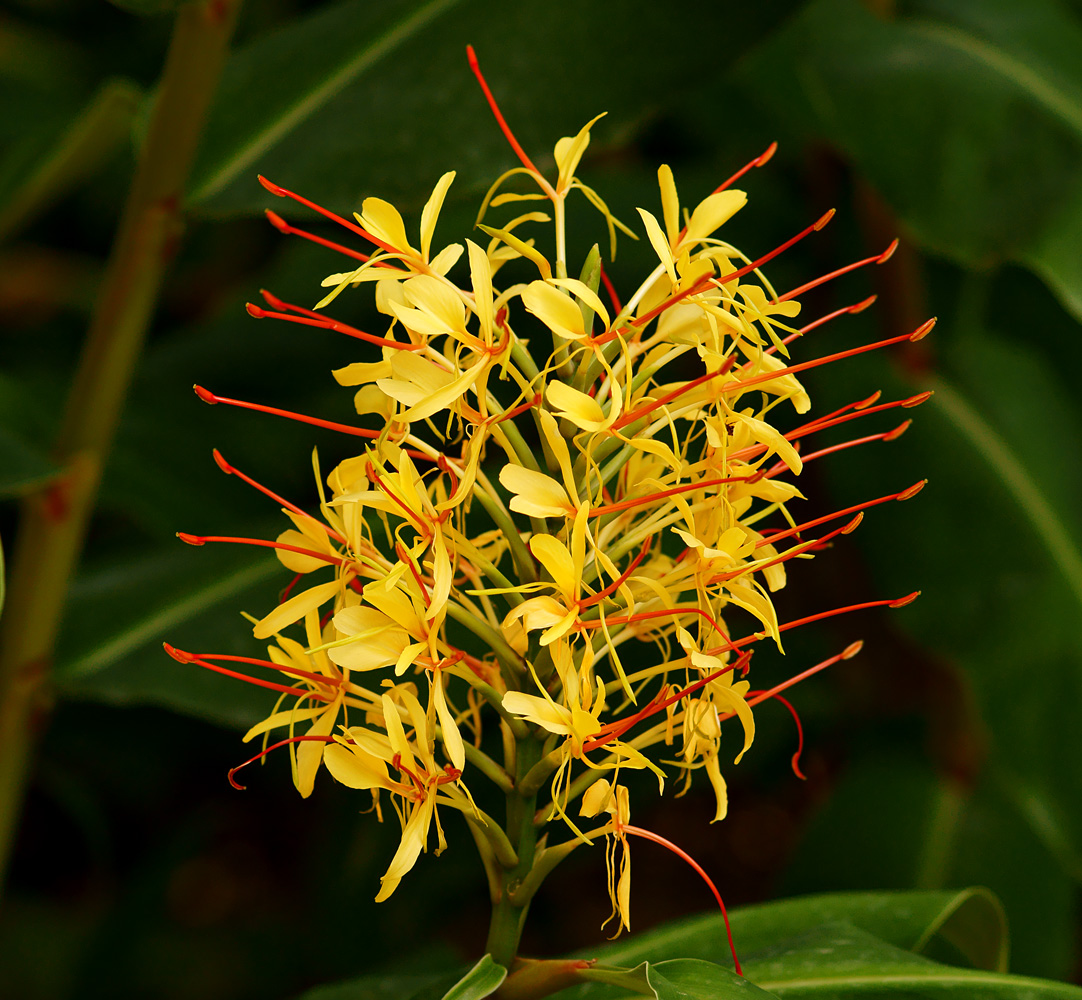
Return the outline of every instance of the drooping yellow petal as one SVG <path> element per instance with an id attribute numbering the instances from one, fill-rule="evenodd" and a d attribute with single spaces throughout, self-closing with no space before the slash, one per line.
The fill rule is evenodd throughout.
<path id="1" fill-rule="evenodd" d="M 514 465 L 505 465 L 500 469 L 499 482 L 513 494 L 510 503 L 511 509 L 529 516 L 546 517 L 557 517 L 568 516 L 574 509 L 563 487 L 553 479 L 539 472 Z"/>
<path id="2" fill-rule="evenodd" d="M 530 283 L 520 296 L 525 309 L 539 318 L 552 332 L 566 339 L 573 340 L 583 339 L 586 335 L 582 313 L 573 298 L 561 292 L 545 281 L 539 280 Z"/>

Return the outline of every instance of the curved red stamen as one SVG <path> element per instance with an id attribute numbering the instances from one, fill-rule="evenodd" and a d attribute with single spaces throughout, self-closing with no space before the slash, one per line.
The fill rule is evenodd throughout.
<path id="1" fill-rule="evenodd" d="M 278 742 L 268 747 L 258 754 L 229 770 L 227 776 L 232 787 L 238 790 L 243 790 L 247 788 L 235 780 L 234 775 L 243 768 L 265 757 L 272 751 L 286 745 L 301 742 L 317 742 L 332 743 L 336 741 L 330 736 L 314 736 L 306 735 L 291 737 Z"/>
<path id="2" fill-rule="evenodd" d="M 701 866 L 688 854 L 672 842 L 661 836 L 645 829 L 630 825 L 620 824 L 617 830 L 627 833 L 655 842 L 671 851 L 692 867 L 706 883 L 717 901 L 722 913 L 735 970 L 737 974 L 743 976 L 742 969 L 736 951 L 726 907 L 717 888 Z"/>
<path id="3" fill-rule="evenodd" d="M 523 149 L 511 131 L 481 71 L 475 51 L 472 45 L 467 45 L 467 57 L 469 65 L 480 86 L 500 129 L 518 158 L 523 165 L 534 174 L 540 177 L 541 173 Z"/>
<path id="4" fill-rule="evenodd" d="M 283 604 L 289 597 L 292 591 L 305 574 L 297 573 L 288 585 L 283 590 L 279 599 L 279 604 Z M 356 578 L 355 579 L 350 582 L 355 582 Z"/>
<path id="5" fill-rule="evenodd" d="M 807 780 L 805 775 L 799 767 L 799 760 L 802 754 L 804 746 L 804 734 L 800 717 L 792 703 L 779 694 L 773 694 L 772 699 L 781 703 L 790 713 L 796 726 L 798 737 L 798 747 L 791 759 L 791 766 L 795 775 L 801 780 Z M 748 691 L 748 696 L 755 696 L 765 692 L 759 691 Z"/>
<path id="6" fill-rule="evenodd" d="M 731 354 L 717 371 L 711 372 L 692 380 L 633 411 L 629 411 L 615 421 L 613 427 L 618 430 L 627 425 L 634 422 L 692 390 L 714 379 L 725 375 L 731 370 L 736 360 L 736 354 Z"/>
<path id="7" fill-rule="evenodd" d="M 859 302 L 836 310 L 823 316 L 801 328 L 783 339 L 781 343 L 786 345 L 843 315 L 859 313 L 870 307 L 876 301 L 878 296 L 874 294 Z M 776 354 L 779 348 L 775 345 L 767 349 L 764 353 L 771 354 Z"/>
<path id="8" fill-rule="evenodd" d="M 619 576 L 600 592 L 579 602 L 580 609 L 591 606 L 612 594 L 625 582 L 646 556 L 653 543 L 653 536 L 649 536 L 645 541 L 641 550 L 628 566 Z"/>
<path id="9" fill-rule="evenodd" d="M 842 652 L 819 663 L 792 677 L 768 690 L 760 692 L 756 697 L 747 700 L 748 706 L 753 707 L 766 700 L 777 697 L 778 693 L 787 689 L 823 670 L 841 661 L 853 658 L 860 652 L 863 646 L 863 641 L 859 640 L 847 646 Z M 733 713 L 729 713 L 719 718 L 731 718 Z"/>
<path id="10" fill-rule="evenodd" d="M 759 478 L 759 473 L 750 475 L 721 478 L 688 484 L 629 499 L 592 508 L 588 516 L 593 517 L 611 514 L 673 496 L 721 485 L 747 481 L 753 479 Z"/>
<path id="11" fill-rule="evenodd" d="M 224 404 L 274 415 L 350 435 L 373 439 L 379 438 L 381 432 L 325 420 L 274 407 L 219 396 L 196 384 L 193 388 L 201 400 L 210 404 Z"/>
<path id="12" fill-rule="evenodd" d="M 639 612 L 632 615 L 614 618 L 591 620 L 577 623 L 577 629 L 597 628 L 612 625 L 630 624 L 661 617 L 685 615 L 697 615 L 705 619 L 719 635 L 727 638 L 727 633 L 720 626 L 711 615 L 701 609 L 688 607 L 684 608 L 663 609 L 645 612 Z"/>
<path id="13" fill-rule="evenodd" d="M 431 602 L 429 592 L 421 575 L 413 560 L 401 542 L 395 542 L 395 551 L 399 558 L 408 568 L 413 578 L 420 590 L 426 606 L 430 606 Z"/>

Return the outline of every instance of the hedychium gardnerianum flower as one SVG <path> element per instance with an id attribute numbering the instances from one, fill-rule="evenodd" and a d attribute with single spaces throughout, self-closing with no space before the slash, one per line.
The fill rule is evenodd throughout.
<path id="1" fill-rule="evenodd" d="M 805 370 L 926 336 L 933 320 L 906 335 L 800 361 L 789 351 L 820 326 L 871 305 L 871 298 L 797 326 L 800 294 L 856 267 L 886 261 L 894 248 L 781 294 L 765 279 L 761 266 L 829 221 L 830 212 L 772 251 L 750 259 L 718 234 L 747 200 L 732 184 L 772 156 L 773 145 L 688 210 L 681 208 L 672 171 L 659 168 L 660 215 L 641 208 L 639 222 L 658 262 L 624 302 L 612 285 L 597 247 L 576 255 L 566 246 L 566 207 L 575 190 L 605 219 L 614 253 L 617 232 L 634 235 L 575 174 L 597 118 L 554 147 L 556 178 L 544 174 L 514 139 L 470 52 L 470 61 L 493 112 L 521 164 L 498 178 L 484 199 L 476 227 L 487 236 L 434 248 L 435 226 L 454 172 L 440 177 L 412 236 L 394 206 L 373 196 L 350 221 L 264 179 L 268 192 L 312 208 L 348 231 L 348 247 L 267 214 L 279 231 L 312 240 L 349 258 L 349 268 L 325 279 L 326 296 L 311 310 L 266 294 L 250 315 L 332 330 L 363 342 L 362 359 L 332 373 L 352 391 L 361 423 L 345 425 L 195 389 L 202 400 L 262 410 L 357 437 L 360 451 L 324 474 L 314 456 L 319 503 L 315 513 L 287 501 L 214 453 L 221 470 L 240 477 L 278 504 L 291 524 L 274 540 L 181 534 L 186 543 L 233 542 L 271 547 L 294 577 L 278 605 L 252 624 L 255 638 L 269 641 L 266 659 L 168 650 L 174 658 L 240 677 L 279 694 L 270 714 L 244 737 L 263 740 L 257 759 L 288 746 L 296 788 L 307 797 L 322 766 L 343 785 L 369 793 L 378 819 L 388 798 L 403 829 L 376 899 L 387 899 L 434 839 L 440 854 L 449 810 L 462 814 L 484 862 L 494 909 L 488 950 L 503 964 L 514 958 L 526 909 L 546 874 L 577 846 L 605 842 L 616 932 L 630 927 L 630 834 L 680 848 L 631 824 L 626 771 L 650 771 L 659 785 L 703 771 L 716 797 L 715 821 L 728 811 L 723 763 L 737 763 L 754 741 L 754 706 L 777 698 L 798 718 L 783 691 L 859 650 L 859 642 L 771 687 L 752 691 L 747 674 L 760 643 L 782 650 L 782 633 L 815 620 L 874 606 L 899 607 L 917 595 L 826 610 L 797 621 L 779 621 L 771 595 L 785 585 L 788 565 L 854 530 L 869 507 L 914 496 L 924 483 L 801 523 L 796 478 L 810 460 L 857 445 L 894 439 L 909 422 L 817 448 L 820 432 L 923 402 L 929 393 L 883 403 L 877 393 L 817 418 L 798 376 Z M 377 335 L 329 318 L 324 309 L 358 286 L 371 288 L 386 328 Z M 488 779 L 508 800 L 503 819 L 484 813 L 468 790 Z M 512 261 L 526 279 L 505 285 L 499 272 Z M 525 210 L 495 225 L 491 216 L 511 205 Z M 273 681 L 235 668 L 264 667 Z M 735 749 L 722 752 L 723 729 Z"/>

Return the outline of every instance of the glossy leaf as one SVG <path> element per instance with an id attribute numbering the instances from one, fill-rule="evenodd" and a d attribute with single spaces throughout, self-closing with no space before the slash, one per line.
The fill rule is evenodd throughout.
<path id="1" fill-rule="evenodd" d="M 649 966 L 647 973 L 649 984 L 658 1000 L 731 1000 L 765 998 L 773 995 L 756 985 L 750 978 L 738 976 L 730 970 L 710 962 L 694 959 L 676 959 Z"/>
<path id="2" fill-rule="evenodd" d="M 843 923 L 828 924 L 786 940 L 772 948 L 749 956 L 745 966 L 748 977 L 762 988 L 784 998 L 860 998 L 877 996 L 962 997 L 972 1000 L 1036 1000 L 1040 998 L 1081 998 L 1082 989 L 1075 986 L 985 970 L 964 969 L 937 963 L 884 942 L 865 931 Z"/>
<path id="3" fill-rule="evenodd" d="M 972 266 L 1010 257 L 1035 268 L 1070 307 L 1077 307 L 1082 292 L 1077 261 L 1070 240 L 1082 176 L 1082 65 L 1074 54 L 1082 47 L 1082 24 L 1055 0 L 1020 4 L 999 0 L 974 5 L 963 0 L 926 0 L 906 7 L 907 15 L 888 22 L 856 0 L 816 0 L 749 60 L 740 75 L 751 91 L 800 133 L 825 138 L 849 156 L 926 246 Z"/>

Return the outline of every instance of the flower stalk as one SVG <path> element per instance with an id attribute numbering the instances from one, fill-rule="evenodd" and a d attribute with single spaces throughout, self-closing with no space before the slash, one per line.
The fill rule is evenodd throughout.
<path id="1" fill-rule="evenodd" d="M 181 229 L 184 193 L 201 131 L 219 80 L 241 0 L 196 0 L 179 8 L 153 111 L 104 276 L 53 453 L 62 471 L 57 479 L 24 501 L 9 581 L 9 602 L 0 639 L 0 885 L 7 865 L 26 784 L 38 718 L 48 708 L 51 661 L 69 584 L 80 554 L 106 459 L 158 296 L 164 272 L 174 252 Z"/>

